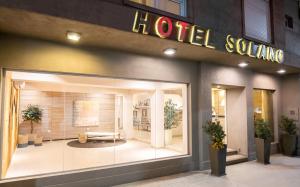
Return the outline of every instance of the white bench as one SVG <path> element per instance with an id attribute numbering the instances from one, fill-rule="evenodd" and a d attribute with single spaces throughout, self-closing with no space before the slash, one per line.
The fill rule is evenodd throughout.
<path id="1" fill-rule="evenodd" d="M 85 134 L 87 135 L 87 139 L 95 139 L 99 140 L 97 139 L 104 140 L 116 140 L 114 139 L 120 140 L 120 133 L 118 132 L 86 132 Z"/>

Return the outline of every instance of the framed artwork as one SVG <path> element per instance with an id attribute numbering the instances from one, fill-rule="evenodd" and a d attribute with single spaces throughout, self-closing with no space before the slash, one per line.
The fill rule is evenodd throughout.
<path id="1" fill-rule="evenodd" d="M 148 116 L 147 111 L 147 109 L 142 109 L 142 117 L 146 117 L 145 118 Z"/>
<path id="2" fill-rule="evenodd" d="M 95 126 L 99 126 L 100 122 L 100 107 L 99 102 L 90 100 L 75 100 L 73 104 L 73 126 L 78 127 Z"/>
<path id="3" fill-rule="evenodd" d="M 288 117 L 296 121 L 299 121 L 299 108 L 295 107 L 290 107 L 288 110 Z"/>

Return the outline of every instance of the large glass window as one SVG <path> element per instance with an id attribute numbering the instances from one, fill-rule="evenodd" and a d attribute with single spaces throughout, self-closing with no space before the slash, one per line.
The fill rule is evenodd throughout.
<path id="1" fill-rule="evenodd" d="M 106 166 L 110 165 L 178 156 L 188 154 L 187 113 L 187 85 L 185 84 L 131 80 L 50 74 L 18 72 L 6 72 L 5 92 L 4 125 L 2 151 L 2 178 L 10 178 L 87 168 Z"/>
<path id="2" fill-rule="evenodd" d="M 145 5 L 151 7 L 162 10 L 168 12 L 178 15 L 182 16 L 186 16 L 186 0 L 130 0 L 130 1 Z"/>
<path id="3" fill-rule="evenodd" d="M 244 0 L 244 34 L 248 37 L 269 43 L 272 41 L 271 26 L 271 19 L 270 4 L 270 0 Z"/>
<path id="4" fill-rule="evenodd" d="M 274 91 L 270 90 L 266 90 L 256 89 L 253 92 L 253 98 L 254 116 L 254 120 L 258 120 L 261 119 L 265 121 L 270 125 L 272 132 L 272 139 L 274 142 L 274 127 L 273 108 L 273 95 Z"/>

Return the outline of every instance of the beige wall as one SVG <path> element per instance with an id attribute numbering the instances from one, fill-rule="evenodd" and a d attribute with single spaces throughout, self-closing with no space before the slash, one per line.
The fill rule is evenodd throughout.
<path id="1" fill-rule="evenodd" d="M 298 75 L 292 75 L 284 78 L 282 86 L 282 91 L 283 93 L 281 97 L 282 98 L 283 114 L 290 117 L 295 117 L 296 123 L 298 124 L 298 128 L 300 128 L 300 83 L 300 76 Z M 296 113 L 296 115 L 295 116 L 290 114 L 291 111 L 295 111 Z"/>
<path id="2" fill-rule="evenodd" d="M 56 139 L 77 138 L 80 132 L 91 131 L 110 132 L 114 132 L 115 120 L 115 95 L 111 94 L 74 93 L 66 92 L 36 91 L 38 90 L 22 90 L 20 98 L 20 107 L 21 111 L 25 109 L 29 104 L 36 105 L 40 106 L 43 111 L 43 115 L 41 123 L 35 126 L 35 133 L 42 135 L 47 139 Z M 73 123 L 74 117 L 73 109 L 74 102 L 81 100 L 88 100 L 95 101 L 99 102 L 99 116 L 100 122 L 99 126 L 81 127 L 75 127 Z M 25 133 L 30 133 L 30 122 L 23 122 L 20 115 L 20 133 L 27 134 Z"/>
<path id="3" fill-rule="evenodd" d="M 234 149 L 238 151 L 239 153 L 244 155 L 248 155 L 248 141 L 246 137 L 247 133 L 247 128 L 245 124 L 247 124 L 247 120 L 246 93 L 244 88 L 229 88 L 231 89 L 227 89 L 226 100 L 227 98 L 226 110 L 227 132 L 227 140 L 228 148 Z"/>

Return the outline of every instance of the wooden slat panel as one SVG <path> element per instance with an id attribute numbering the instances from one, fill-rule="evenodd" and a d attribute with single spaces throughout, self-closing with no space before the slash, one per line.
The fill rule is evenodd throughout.
<path id="1" fill-rule="evenodd" d="M 106 131 L 114 131 L 115 113 L 115 95 L 111 94 L 95 94 L 75 93 L 53 92 L 38 91 L 28 90 L 22 90 L 20 98 L 21 98 L 20 107 L 22 111 L 30 104 L 35 105 L 39 105 L 43 110 L 43 117 L 40 125 L 35 125 L 35 132 L 42 135 L 47 139 L 58 139 L 73 138 L 77 138 L 78 133 L 82 132 L 88 128 L 89 131 L 97 131 L 101 132 Z M 96 127 L 77 127 L 73 126 L 73 103 L 77 100 L 97 100 L 98 103 L 100 103 L 100 121 L 99 119 L 100 125 Z M 20 133 L 29 133 L 30 129 L 29 122 L 23 122 L 20 117 Z"/>

